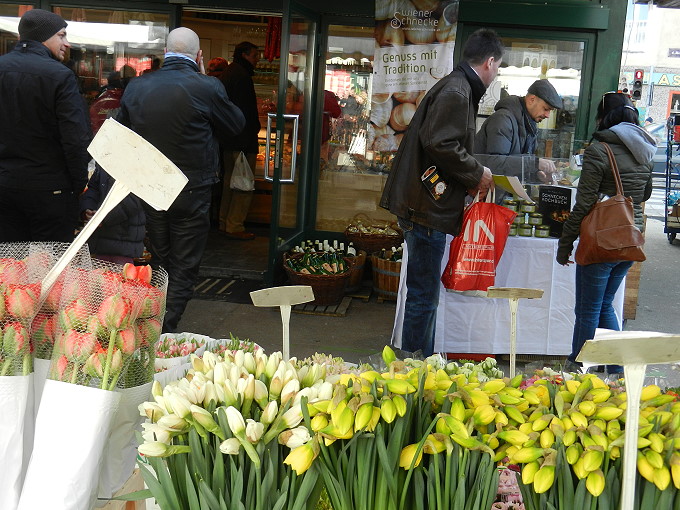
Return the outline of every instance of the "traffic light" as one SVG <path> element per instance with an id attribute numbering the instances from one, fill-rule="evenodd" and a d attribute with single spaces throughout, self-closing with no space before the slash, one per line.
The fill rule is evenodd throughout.
<path id="1" fill-rule="evenodd" d="M 641 99 L 643 79 L 644 77 L 644 70 L 640 69 L 636 69 L 634 72 L 634 75 L 632 91 L 632 100 L 636 101 Z"/>

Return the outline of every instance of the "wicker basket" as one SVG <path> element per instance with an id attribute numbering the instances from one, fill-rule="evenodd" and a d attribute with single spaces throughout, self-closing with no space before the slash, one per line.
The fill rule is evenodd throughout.
<path id="1" fill-rule="evenodd" d="M 288 275 L 290 282 L 295 285 L 308 285 L 312 287 L 315 298 L 310 304 L 321 306 L 330 306 L 339 304 L 342 300 L 344 296 L 344 292 L 352 274 L 352 260 L 345 258 L 345 261 L 350 265 L 350 269 L 342 273 L 329 275 L 314 275 L 297 272 L 288 266 L 286 262 L 289 258 L 300 258 L 303 254 L 294 254 L 292 255 L 284 254 L 284 268 Z"/>
<path id="2" fill-rule="evenodd" d="M 352 261 L 351 275 L 349 281 L 345 290 L 350 292 L 356 290 L 361 287 L 363 279 L 367 254 L 364 250 L 358 250 L 356 257 L 349 257 L 346 259 Z"/>
<path id="3" fill-rule="evenodd" d="M 403 236 L 400 229 L 396 223 L 392 223 L 388 225 L 399 234 L 394 235 L 371 233 L 367 233 L 352 231 L 354 226 L 359 223 L 376 228 L 385 228 L 386 224 L 375 221 L 362 214 L 357 214 L 345 231 L 345 235 L 348 241 L 353 243 L 357 250 L 363 250 L 367 253 L 371 253 L 378 252 L 383 249 L 389 250 L 393 247 L 399 246 L 403 241 Z"/>
<path id="4" fill-rule="evenodd" d="M 401 267 L 401 261 L 391 261 L 380 257 L 375 252 L 371 257 L 373 281 L 373 289 L 377 292 L 378 296 L 384 299 L 397 300 Z M 388 254 L 391 255 L 391 250 Z"/>

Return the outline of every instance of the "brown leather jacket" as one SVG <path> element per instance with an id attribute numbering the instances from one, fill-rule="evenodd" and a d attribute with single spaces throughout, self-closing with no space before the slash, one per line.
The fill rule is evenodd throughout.
<path id="1" fill-rule="evenodd" d="M 478 102 L 486 89 L 474 71 L 465 62 L 432 87 L 420 104 L 406 132 L 392 165 L 380 203 L 384 207 L 397 216 L 438 231 L 455 235 L 460 231 L 466 190 L 477 187 L 483 172 L 483 166 L 472 156 L 473 152 Z M 435 200 L 421 181 L 421 174 L 434 164 L 447 184 L 447 189 L 439 200 Z"/>

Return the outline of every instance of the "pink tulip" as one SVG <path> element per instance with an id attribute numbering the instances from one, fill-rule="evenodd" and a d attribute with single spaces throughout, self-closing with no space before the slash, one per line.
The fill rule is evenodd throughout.
<path id="1" fill-rule="evenodd" d="M 91 315 L 88 320 L 87 327 L 87 331 L 93 333 L 98 338 L 106 338 L 107 331 L 101 324 L 97 316 L 95 315 Z"/>
<path id="2" fill-rule="evenodd" d="M 5 303 L 7 312 L 17 318 L 32 318 L 38 312 L 38 302 L 40 295 L 40 283 L 22 285 L 20 284 L 8 284 L 5 293 Z"/>
<path id="3" fill-rule="evenodd" d="M 136 322 L 141 347 L 145 347 L 150 345 L 154 345 L 159 340 L 161 332 L 161 324 L 159 320 L 154 318 L 147 319 L 143 319 Z"/>
<path id="4" fill-rule="evenodd" d="M 65 330 L 72 329 L 80 331 L 84 331 L 87 329 L 89 318 L 92 312 L 86 302 L 82 299 L 79 298 L 72 301 L 59 313 L 59 320 L 61 328 Z"/>
<path id="5" fill-rule="evenodd" d="M 93 352 L 96 342 L 96 338 L 94 334 L 89 332 L 84 333 L 72 329 L 67 331 L 61 336 L 60 343 L 63 348 L 63 354 L 70 360 L 83 361 Z"/>
<path id="6" fill-rule="evenodd" d="M 124 354 L 129 355 L 133 353 L 137 348 L 137 340 L 135 334 L 135 330 L 132 328 L 128 328 L 123 330 L 118 331 L 116 335 L 116 345 L 120 350 Z"/>
<path id="7" fill-rule="evenodd" d="M 36 316 L 31 325 L 31 338 L 34 344 L 54 344 L 55 326 L 55 315 L 44 315 L 41 313 Z"/>
<path id="8" fill-rule="evenodd" d="M 28 272 L 25 262 L 9 258 L 0 258 L 0 282 L 10 284 L 26 284 Z"/>
<path id="9" fill-rule="evenodd" d="M 6 324 L 3 330 L 3 349 L 4 353 L 10 356 L 17 355 L 28 352 L 29 346 L 29 337 L 28 332 L 24 326 L 18 321 L 14 321 Z"/>
<path id="10" fill-rule="evenodd" d="M 92 377 L 98 378 L 103 376 L 103 366 L 105 362 L 106 358 L 106 352 L 99 343 L 96 343 L 94 351 L 88 358 L 84 366 L 84 371 Z"/>
<path id="11" fill-rule="evenodd" d="M 146 292 L 142 300 L 142 304 L 140 308 L 139 318 L 157 317 L 161 315 L 164 304 L 164 293 L 159 289 L 150 285 L 146 287 Z"/>
<path id="12" fill-rule="evenodd" d="M 147 265 L 140 266 L 136 266 L 128 263 L 124 265 L 122 272 L 123 277 L 130 280 L 136 280 L 141 281 L 145 283 L 150 284 L 151 280 L 152 272 L 151 266 Z"/>
<path id="13" fill-rule="evenodd" d="M 0 284 L 0 321 L 1 321 L 5 318 L 6 312 L 6 307 L 4 293 L 4 286 Z"/>
<path id="14" fill-rule="evenodd" d="M 69 367 L 69 362 L 65 355 L 61 355 L 57 361 L 56 368 L 58 380 L 65 381 L 68 377 L 66 372 Z"/>
<path id="15" fill-rule="evenodd" d="M 106 271 L 97 270 L 101 272 L 100 277 L 101 285 L 101 289 L 104 296 L 108 296 L 119 293 L 122 291 L 123 278 L 121 274 L 110 270 L 104 270 Z"/>
<path id="16" fill-rule="evenodd" d="M 50 311 L 57 311 L 59 308 L 59 303 L 63 292 L 64 284 L 63 277 L 60 277 L 53 285 L 50 289 L 44 303 L 44 307 Z"/>
<path id="17" fill-rule="evenodd" d="M 91 288 L 91 273 L 89 270 L 77 268 L 69 268 L 58 280 L 63 281 L 62 292 L 60 298 L 60 302 L 65 303 L 69 303 L 77 299 L 81 299 L 85 301 L 89 301 L 92 295 Z"/>
<path id="18" fill-rule="evenodd" d="M 129 324 L 131 317 L 132 308 L 130 300 L 117 293 L 106 298 L 101 304 L 97 315 L 101 324 L 108 329 L 125 329 Z"/>

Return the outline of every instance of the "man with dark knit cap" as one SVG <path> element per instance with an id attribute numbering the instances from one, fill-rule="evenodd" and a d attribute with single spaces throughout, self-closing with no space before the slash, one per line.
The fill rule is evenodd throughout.
<path id="1" fill-rule="evenodd" d="M 486 119 L 475 138 L 475 150 L 478 160 L 492 169 L 495 174 L 516 176 L 521 179 L 523 174 L 525 182 L 551 182 L 553 173 L 557 170 L 551 159 L 534 157 L 537 143 L 538 131 L 537 123 L 549 117 L 551 111 L 563 108 L 563 101 L 551 83 L 546 78 L 533 82 L 524 97 L 511 95 L 503 98 L 495 105 L 495 112 Z M 497 199 L 503 198 L 497 195 Z"/>
<path id="2" fill-rule="evenodd" d="M 72 241 L 78 218 L 78 195 L 84 190 L 87 180 L 87 166 L 90 159 L 86 149 L 91 139 L 90 127 L 85 103 L 80 95 L 75 75 L 62 63 L 69 45 L 66 35 L 66 22 L 58 14 L 39 9 L 32 9 L 23 15 L 18 26 L 19 40 L 14 50 L 0 57 L 0 179 L 0 242 L 29 241 Z"/>

